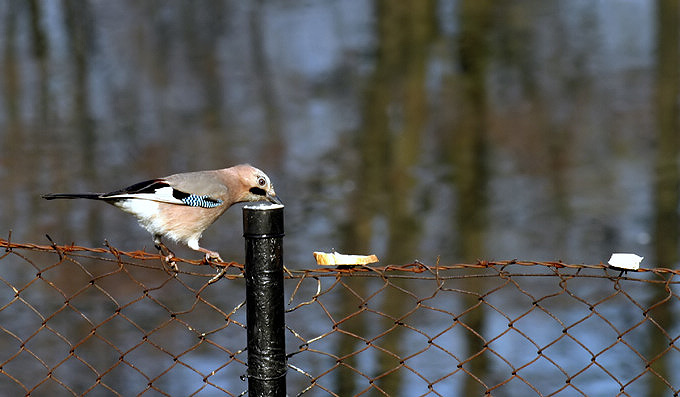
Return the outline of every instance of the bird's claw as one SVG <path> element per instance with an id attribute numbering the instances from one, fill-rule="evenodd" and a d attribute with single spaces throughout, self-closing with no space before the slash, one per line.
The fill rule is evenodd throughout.
<path id="1" fill-rule="evenodd" d="M 213 262 L 217 261 L 218 262 L 224 262 L 220 256 L 219 253 L 212 251 L 208 252 L 206 252 L 204 259 L 205 262 L 208 263 L 212 261 Z"/>
<path id="2" fill-rule="evenodd" d="M 205 254 L 204 261 L 212 266 L 214 263 L 219 269 L 215 276 L 211 278 L 208 282 L 209 285 L 217 281 L 225 275 L 227 270 L 227 266 L 219 264 L 215 262 L 225 263 L 224 262 L 218 253 L 214 251 L 204 250 Z"/>
<path id="3" fill-rule="evenodd" d="M 174 272 L 179 272 L 179 269 L 177 264 L 175 260 L 174 261 L 175 256 L 171 254 L 162 257 L 163 262 L 169 266 Z"/>
<path id="4" fill-rule="evenodd" d="M 171 270 L 175 272 L 180 272 L 176 262 L 174 253 L 163 244 L 157 242 L 156 247 L 159 251 L 161 258 L 161 262 L 165 265 L 169 266 Z"/>

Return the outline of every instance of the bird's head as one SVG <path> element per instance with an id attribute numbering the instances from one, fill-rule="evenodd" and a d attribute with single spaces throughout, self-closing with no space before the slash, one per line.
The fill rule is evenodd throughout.
<path id="1" fill-rule="evenodd" d="M 241 201 L 269 201 L 276 204 L 283 204 L 277 196 L 270 179 L 264 172 L 252 166 L 246 165 L 241 169 L 239 173 L 246 188 Z"/>

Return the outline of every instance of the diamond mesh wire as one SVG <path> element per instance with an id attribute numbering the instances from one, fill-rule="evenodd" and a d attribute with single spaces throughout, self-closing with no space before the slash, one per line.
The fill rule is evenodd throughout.
<path id="1" fill-rule="evenodd" d="M 678 271 L 667 269 L 647 269 L 624 276 L 602 265 L 569 265 L 558 262 L 504 262 L 429 266 L 419 263 L 396 266 L 286 270 L 287 313 L 288 395 L 343 396 L 355 395 L 420 396 L 478 395 L 521 396 L 679 395 L 680 391 L 678 341 L 680 330 L 674 318 L 678 308 Z M 0 238 L 0 384 L 0 395 L 114 395 L 175 396 L 242 395 L 247 394 L 243 266 L 230 262 L 224 279 L 209 285 L 213 270 L 197 261 L 181 260 L 179 275 L 163 269 L 158 255 L 141 252 L 121 252 L 110 246 L 95 249 L 73 246 L 18 244 Z"/>

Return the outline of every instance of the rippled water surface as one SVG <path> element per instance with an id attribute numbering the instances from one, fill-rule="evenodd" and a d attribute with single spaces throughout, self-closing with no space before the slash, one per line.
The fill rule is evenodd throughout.
<path id="1" fill-rule="evenodd" d="M 513 258 L 595 264 L 607 260 L 612 252 L 633 252 L 645 257 L 644 266 L 673 266 L 677 260 L 678 215 L 678 20 L 650 1 L 367 1 L 261 1 L 252 2 L 64 1 L 0 1 L 0 233 L 12 232 L 13 241 L 46 243 L 46 232 L 57 242 L 100 247 L 105 239 L 120 250 L 154 249 L 151 238 L 131 217 L 99 202 L 47 202 L 39 195 L 55 191 L 109 191 L 158 176 L 249 162 L 268 172 L 286 206 L 285 262 L 291 269 L 313 265 L 312 251 L 375 253 L 386 263 L 450 263 Z M 219 251 L 224 259 L 243 261 L 240 208 L 233 208 L 205 232 L 202 245 Z M 196 256 L 191 250 L 176 248 L 179 256 Z"/>

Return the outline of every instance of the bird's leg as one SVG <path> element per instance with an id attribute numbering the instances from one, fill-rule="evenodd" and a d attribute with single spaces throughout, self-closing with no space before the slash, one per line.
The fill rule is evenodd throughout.
<path id="1" fill-rule="evenodd" d="M 206 262 L 210 262 L 212 260 L 216 260 L 220 262 L 224 262 L 221 258 L 218 252 L 213 251 L 203 248 L 199 246 L 196 250 L 205 253 L 205 260 Z"/>
<path id="2" fill-rule="evenodd" d="M 220 257 L 219 253 L 198 246 L 195 250 L 205 253 L 205 261 L 209 264 L 211 260 L 215 261 L 224 262 Z M 227 266 L 217 264 L 218 268 L 216 275 L 211 278 L 208 282 L 209 285 L 217 281 L 225 275 L 227 270 Z"/>
<path id="3" fill-rule="evenodd" d="M 173 252 L 162 243 L 159 236 L 156 236 L 154 239 L 155 246 L 159 251 L 159 252 L 162 257 L 162 262 L 170 267 L 173 271 L 178 272 L 179 270 L 177 265 L 174 260 L 175 256 Z"/>
<path id="4" fill-rule="evenodd" d="M 202 247 L 198 243 L 198 238 L 187 241 L 187 245 L 194 250 L 204 253 L 205 255 L 204 261 L 210 265 L 211 259 L 219 268 L 217 274 L 207 283 L 213 283 L 221 278 L 226 272 L 227 267 L 221 264 L 215 263 L 215 261 L 219 262 L 224 263 L 220 256 L 217 252 L 206 249 Z"/>

